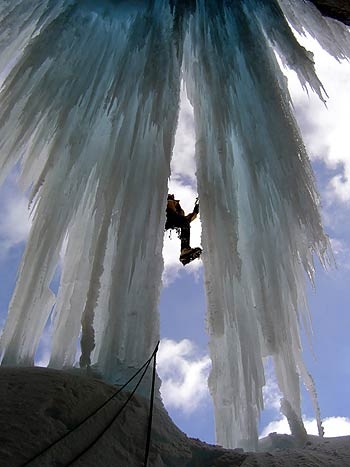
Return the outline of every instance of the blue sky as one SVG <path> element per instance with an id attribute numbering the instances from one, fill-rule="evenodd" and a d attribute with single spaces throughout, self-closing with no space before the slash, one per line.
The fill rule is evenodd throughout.
<path id="1" fill-rule="evenodd" d="M 350 372 L 349 367 L 350 347 L 348 335 L 350 322 L 349 312 L 350 256 L 350 161 L 348 136 L 350 119 L 350 65 L 346 63 L 339 64 L 322 52 L 312 42 L 307 43 L 314 49 L 318 73 L 330 97 L 327 103 L 328 109 L 313 95 L 307 96 L 301 89 L 293 73 L 288 73 L 297 116 L 312 160 L 322 200 L 324 225 L 333 247 L 337 268 L 324 271 L 317 264 L 316 289 L 309 288 L 309 300 L 313 323 L 314 334 L 312 338 L 313 350 L 305 343 L 305 360 L 316 384 L 326 435 L 350 434 L 350 405 L 348 399 L 350 384 Z M 163 381 L 163 396 L 166 406 L 176 423 L 188 434 L 214 443 L 214 427 L 212 406 L 206 385 L 206 380 L 210 367 L 205 329 L 205 299 L 201 261 L 197 260 L 185 268 L 178 262 L 180 244 L 174 234 L 170 240 L 166 234 L 164 250 L 165 263 L 164 284 L 160 305 L 162 342 L 158 360 L 158 368 Z M 30 227 L 25 197 L 16 186 L 15 175 L 11 175 L 3 186 L 0 195 L 0 269 L 1 273 L 0 294 L 0 323 L 4 321 L 10 296 L 13 289 L 18 265 Z M 190 106 L 183 92 L 183 102 L 178 129 L 169 191 L 174 192 L 187 212 L 192 210 L 196 195 L 195 180 L 193 117 Z M 268 371 L 267 385 L 264 392 L 266 409 L 261 418 L 261 430 L 279 431 L 286 432 L 286 423 L 278 413 L 279 394 L 273 375 Z M 314 430 L 312 423 L 313 414 L 309 398 L 303 391 L 303 410 L 309 431 Z M 200 220 L 195 220 L 192 229 L 192 246 L 200 245 Z M 45 345 L 39 357 L 40 362 L 45 362 Z"/>

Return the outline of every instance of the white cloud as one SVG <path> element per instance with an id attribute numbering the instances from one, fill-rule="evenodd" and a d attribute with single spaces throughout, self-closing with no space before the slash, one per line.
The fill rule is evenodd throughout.
<path id="1" fill-rule="evenodd" d="M 290 429 L 286 418 L 281 419 L 273 421 L 268 424 L 262 431 L 260 435 L 260 439 L 267 436 L 271 433 L 288 434 L 290 434 Z"/>
<path id="2" fill-rule="evenodd" d="M 341 239 L 331 238 L 330 237 L 330 241 L 332 249 L 335 259 L 337 267 L 345 270 L 349 270 L 350 268 L 350 250 L 348 242 L 345 241 Z"/>
<path id="3" fill-rule="evenodd" d="M 269 358 L 265 366 L 266 378 L 266 384 L 263 388 L 264 404 L 266 409 L 274 409 L 280 418 L 280 402 L 282 395 L 279 390 L 276 378 L 273 372 L 271 361 Z M 322 425 L 324 429 L 324 433 L 326 437 L 333 437 L 350 435 L 350 418 L 345 417 L 335 416 L 322 419 Z M 281 434 L 291 434 L 287 419 L 284 417 L 270 422 L 262 431 L 260 437 L 262 438 L 273 432 Z M 314 419 L 303 417 L 304 426 L 308 434 L 314 435 L 318 435 L 318 429 L 316 419 Z"/>
<path id="4" fill-rule="evenodd" d="M 334 437 L 341 436 L 350 435 L 350 418 L 344 417 L 329 417 L 324 419 L 322 423 L 324 427 L 325 432 L 325 436 L 330 437 Z M 317 434 L 317 425 L 315 419 L 312 422 L 312 428 Z M 310 429 L 311 431 L 311 426 Z"/>
<path id="5" fill-rule="evenodd" d="M 207 380 L 211 363 L 208 355 L 199 355 L 195 346 L 190 340 L 186 339 L 179 342 L 164 338 L 161 342 L 158 355 L 157 368 L 158 373 L 162 381 L 161 390 L 162 397 L 166 406 L 178 409 L 188 414 L 194 412 L 199 406 L 210 398 L 207 384 Z"/>
<path id="6" fill-rule="evenodd" d="M 350 435 L 350 418 L 336 416 L 338 417 L 330 417 L 323 419 L 322 423 L 324 430 L 324 435 L 327 437 L 334 437 Z M 286 418 L 285 417 L 282 419 L 270 422 L 262 431 L 260 437 L 264 437 L 271 433 L 275 432 L 281 434 L 290 434 L 289 426 Z M 317 423 L 315 419 L 308 419 L 304 418 L 304 424 L 305 428 L 308 434 L 314 435 L 318 435 Z"/>
<path id="7" fill-rule="evenodd" d="M 303 92 L 295 74 L 287 71 L 289 86 L 295 106 L 296 114 L 303 136 L 306 145 L 309 151 L 310 156 L 313 161 L 322 161 L 329 170 L 333 171 L 330 177 L 326 191 L 324 195 L 329 202 L 346 202 L 350 200 L 350 156 L 348 132 L 350 117 L 350 63 L 344 61 L 339 63 L 322 49 L 315 40 L 298 36 L 298 40 L 307 48 L 313 50 L 317 73 L 329 96 L 326 107 L 313 92 L 308 96 Z"/>
<path id="8" fill-rule="evenodd" d="M 268 409 L 273 409 L 279 412 L 280 408 L 280 402 L 282 395 L 279 389 L 276 379 L 269 375 L 266 378 L 266 383 L 263 389 L 264 408 Z"/>
<path id="9" fill-rule="evenodd" d="M 183 177 L 185 175 L 194 186 L 196 183 L 196 178 L 195 174 L 196 168 L 194 153 L 195 153 L 195 137 L 194 122 L 193 109 L 188 99 L 187 98 L 185 90 L 183 89 L 180 96 L 180 108 L 177 132 L 176 132 L 173 156 L 171 164 L 171 170 L 172 176 L 180 175 Z"/>
<path id="10" fill-rule="evenodd" d="M 18 189 L 14 182 L 9 181 L 3 189 L 1 195 L 2 201 L 1 206 L 0 229 L 0 246 L 1 254 L 4 255 L 13 247 L 26 240 L 29 234 L 31 223 L 29 216 L 28 203 L 27 199 Z"/>

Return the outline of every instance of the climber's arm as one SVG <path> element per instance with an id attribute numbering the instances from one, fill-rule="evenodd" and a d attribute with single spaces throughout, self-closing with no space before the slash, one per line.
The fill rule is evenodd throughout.
<path id="1" fill-rule="evenodd" d="M 186 218 L 191 222 L 196 219 L 197 216 L 199 212 L 199 204 L 197 201 L 194 207 L 193 212 L 187 215 Z"/>

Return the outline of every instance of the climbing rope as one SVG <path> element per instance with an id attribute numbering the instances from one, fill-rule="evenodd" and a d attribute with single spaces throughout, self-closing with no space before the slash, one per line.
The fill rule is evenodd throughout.
<path id="1" fill-rule="evenodd" d="M 134 389 L 130 394 L 127 399 L 112 419 L 100 433 L 95 439 L 94 441 L 90 443 L 87 447 L 73 458 L 66 466 L 67 467 L 71 466 L 77 460 L 81 457 L 93 447 L 102 437 L 112 425 L 126 406 L 135 393 L 139 386 L 148 368 L 153 357 L 156 353 L 158 349 L 159 341 L 152 355 L 143 371 L 141 376 L 137 384 Z"/>
<path id="2" fill-rule="evenodd" d="M 21 466 L 22 467 L 28 466 L 35 460 L 44 455 L 47 451 L 60 442 L 76 430 L 100 411 L 125 388 L 138 374 L 142 372 L 141 376 L 134 389 L 108 425 L 104 429 L 95 439 L 95 440 L 69 462 L 66 466 L 67 467 L 71 465 L 94 445 L 103 435 L 118 417 L 135 393 L 141 383 L 153 358 L 154 361 L 152 384 L 152 390 L 150 406 L 150 413 L 148 427 L 148 431 L 151 431 L 150 426 L 152 419 L 151 410 L 153 411 L 154 387 L 156 355 L 159 345 L 159 340 L 151 356 L 136 372 L 129 380 L 106 400 L 103 404 L 98 407 L 91 413 L 82 420 L 69 431 L 53 442 L 32 458 Z M 149 451 L 150 433 L 147 437 L 146 451 Z M 148 454 L 144 458 L 147 463 Z"/>
<path id="3" fill-rule="evenodd" d="M 151 389 L 150 402 L 149 417 L 148 424 L 147 437 L 145 455 L 144 463 L 144 467 L 147 467 L 148 463 L 148 459 L 150 446 L 151 435 L 152 425 L 153 412 L 154 398 L 155 387 L 156 367 L 156 356 L 159 344 L 159 340 L 158 343 L 154 352 L 153 359 L 152 383 Z"/>

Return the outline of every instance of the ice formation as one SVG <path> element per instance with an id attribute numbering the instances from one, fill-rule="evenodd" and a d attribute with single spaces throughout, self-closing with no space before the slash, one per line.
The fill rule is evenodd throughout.
<path id="1" fill-rule="evenodd" d="M 314 395 L 313 383 L 302 362 L 299 323 L 309 326 L 304 275 L 314 278 L 313 253 L 327 263 L 328 240 L 323 231 L 318 210 L 319 201 L 307 155 L 294 119 L 289 95 L 275 53 L 296 72 L 303 86 L 310 86 L 324 100 L 323 88 L 315 74 L 311 55 L 297 43 L 277 0 L 268 2 L 256 0 L 178 2 L 163 0 L 130 2 L 106 0 L 3 0 L 0 6 L 0 75 L 3 81 L 0 97 L 0 168 L 2 180 L 14 166 L 20 167 L 20 185 L 29 192 L 33 215 L 33 224 L 1 339 L 2 362 L 6 365 L 31 365 L 45 325 L 52 310 L 54 324 L 50 366 L 57 368 L 74 365 L 78 339 L 81 332 L 81 366 L 96 364 L 107 380 L 115 380 L 121 366 L 139 366 L 152 351 L 159 334 L 157 305 L 163 264 L 161 256 L 167 184 L 178 111 L 181 67 L 195 115 L 197 178 L 201 209 L 211 357 L 213 365 L 209 384 L 215 405 L 217 442 L 227 447 L 242 445 L 253 448 L 257 440 L 257 422 L 262 405 L 263 357 L 272 354 L 281 391 L 292 415 L 300 419 L 299 375 Z M 311 8 L 305 14 L 305 2 L 279 1 L 293 27 L 302 31 L 303 21 L 319 32 L 326 21 Z M 329 24 L 331 51 L 341 60 L 347 53 L 345 40 L 335 49 L 333 37 L 346 33 L 346 28 Z M 57 298 L 49 288 L 65 241 L 66 246 Z"/>

